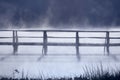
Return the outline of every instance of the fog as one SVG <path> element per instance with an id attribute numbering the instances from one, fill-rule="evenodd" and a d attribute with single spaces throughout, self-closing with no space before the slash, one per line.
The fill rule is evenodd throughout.
<path id="1" fill-rule="evenodd" d="M 119 5 L 120 1 L 118 0 L 0 0 L 0 30 L 70 30 L 93 31 L 120 31 L 120 12 Z M 0 45 L 0 77 L 2 76 L 13 77 L 22 77 L 23 72 L 24 73 L 24 77 L 36 77 L 34 78 L 41 77 L 53 77 L 78 76 L 85 73 L 85 68 L 95 69 L 99 66 L 100 67 L 102 66 L 104 70 L 110 71 L 119 70 L 120 65 L 119 61 L 120 61 L 119 51 L 120 53 L 120 46 L 114 47 L 116 46 L 110 46 L 110 54 L 111 55 L 107 56 L 107 52 L 104 46 L 97 47 L 81 46 L 79 47 L 80 55 L 80 60 L 79 62 L 76 56 L 76 50 L 75 46 L 48 46 L 48 52 L 46 56 L 43 56 L 43 46 L 31 46 L 33 45 L 27 46 L 19 45 L 18 48 L 17 55 L 13 55 L 13 45 Z M 57 32 L 47 32 L 48 36 L 61 37 L 74 37 L 77 35 L 73 32 L 67 32 L 69 33 L 61 32 L 63 33 Z M 64 44 L 65 43 L 74 43 L 77 41 L 73 38 L 69 39 L 65 38 L 66 39 L 56 38 L 48 38 L 48 42 L 50 43 L 54 42 L 58 43 L 59 42 Z M 8 38 L 1 38 L 4 37 L 12 37 L 13 33 L 10 31 L 3 31 L 1 32 L 0 33 L 0 42 L 12 42 L 13 40 L 12 38 L 6 39 Z M 21 37 L 25 36 L 32 37 L 30 36 L 38 37 L 42 37 L 44 33 L 40 32 L 18 32 L 18 36 Z M 79 39 L 80 43 L 106 43 L 105 39 L 95 39 L 85 38 L 81 38 Z M 19 37 L 18 42 L 24 42 L 28 43 L 31 42 L 42 43 L 44 39 L 40 38 L 20 38 Z M 83 32 L 79 33 L 80 38 L 81 37 L 104 37 L 107 35 L 104 33 L 82 33 Z M 120 33 L 110 33 L 110 37 L 120 37 Z M 120 39 L 110 39 L 110 43 L 120 43 Z M 16 68 L 20 72 L 18 73 L 15 72 Z"/>
<path id="2" fill-rule="evenodd" d="M 119 22 L 120 22 L 119 18 L 120 16 L 119 3 L 120 1 L 118 0 L 103 0 L 105 1 L 97 0 L 66 0 L 62 1 L 56 0 L 34 0 L 36 1 L 30 0 L 25 0 L 27 1 L 21 0 L 10 0 L 12 1 L 6 0 L 0 0 L 0 27 L 5 29 L 8 28 L 12 29 L 17 28 L 19 29 L 24 28 L 41 28 L 42 26 L 45 27 L 62 28 L 71 28 L 75 27 L 80 28 L 84 28 L 86 25 L 86 28 L 90 28 L 91 26 L 95 28 L 103 28 L 108 27 L 106 28 L 115 27 L 119 27 Z"/>
<path id="3" fill-rule="evenodd" d="M 77 76 L 82 75 L 85 73 L 85 69 L 86 67 L 91 69 L 99 67 L 101 67 L 101 64 L 104 70 L 108 70 L 112 72 L 114 70 L 119 70 L 119 66 L 120 66 L 119 62 L 120 58 L 119 57 L 120 47 L 110 47 L 110 56 L 105 55 L 103 54 L 107 54 L 106 50 L 104 53 L 104 46 L 98 47 L 79 46 L 80 54 L 80 60 L 79 62 L 76 56 L 76 50 L 74 46 L 48 46 L 48 52 L 46 56 L 42 56 L 42 46 L 18 46 L 18 51 L 16 54 L 18 55 L 13 55 L 13 48 L 12 44 L 11 46 L 0 46 L 0 75 L 3 76 L 12 77 L 14 76 L 19 78 L 23 76 L 22 75 L 24 72 L 24 77 L 34 77 L 36 78 L 41 76 L 44 77 L 52 77 Z M 47 32 L 48 36 L 60 37 L 75 37 L 75 33 L 73 32 Z M 69 43 L 75 43 L 75 39 L 73 38 L 64 39 L 64 38 L 61 39 L 61 38 L 56 39 L 52 38 L 48 38 L 48 43 L 52 42 Z M 41 32 L 18 32 L 18 37 L 25 36 L 27 37 L 28 36 L 40 37 L 44 34 Z M 98 33 L 88 33 L 90 32 L 85 33 L 81 32 L 79 35 L 81 37 L 105 37 L 106 35 L 105 33 L 101 33 L 97 32 Z M 80 39 L 80 43 L 105 43 L 105 39 L 92 39 L 87 38 L 83 39 Z M 43 39 L 41 38 L 19 38 L 18 41 L 19 42 L 43 42 Z M 5 37 L 12 36 L 12 32 L 8 31 L 9 32 L 4 31 L 2 32 L 0 32 L 0 37 Z M 120 35 L 120 33 L 112 33 L 111 32 L 110 37 L 119 37 Z M 12 39 L 0 39 L 1 42 L 12 42 Z M 115 39 L 115 41 L 113 40 L 109 42 L 111 43 L 120 43 L 120 41 Z M 13 71 L 17 69 L 20 72 L 18 73 Z"/>

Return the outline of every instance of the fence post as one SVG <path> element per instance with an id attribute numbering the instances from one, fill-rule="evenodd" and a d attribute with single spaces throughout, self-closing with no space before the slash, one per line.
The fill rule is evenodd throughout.
<path id="1" fill-rule="evenodd" d="M 18 35 L 17 31 L 15 31 L 16 35 L 16 53 L 18 50 Z"/>
<path id="2" fill-rule="evenodd" d="M 14 31 L 13 29 L 13 54 L 15 55 L 18 50 L 18 40 L 17 31 Z"/>
<path id="3" fill-rule="evenodd" d="M 47 55 L 47 32 L 45 30 L 43 33 L 43 47 L 44 55 Z"/>
<path id="4" fill-rule="evenodd" d="M 79 49 L 79 32 L 76 32 L 76 55 L 78 59 L 79 60 L 80 60 L 80 56 Z"/>
<path id="5" fill-rule="evenodd" d="M 17 53 L 16 52 L 15 45 L 16 40 L 15 39 L 15 31 L 13 29 L 13 54 Z"/>
<path id="6" fill-rule="evenodd" d="M 107 30 L 106 35 L 106 42 L 107 40 L 106 45 L 107 55 L 111 54 L 110 53 L 109 48 L 110 44 L 109 46 L 110 42 L 109 33 Z"/>

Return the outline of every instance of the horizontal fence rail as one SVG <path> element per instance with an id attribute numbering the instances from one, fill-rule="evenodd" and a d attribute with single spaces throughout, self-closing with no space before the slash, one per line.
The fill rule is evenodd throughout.
<path id="1" fill-rule="evenodd" d="M 48 46 L 74 46 L 76 50 L 76 55 L 79 60 L 80 58 L 80 54 L 79 47 L 82 46 L 91 46 L 89 47 L 96 46 L 94 47 L 99 46 L 103 46 L 107 53 L 107 55 L 110 55 L 110 46 L 120 46 L 120 43 L 110 43 L 110 40 L 113 39 L 120 39 L 120 37 L 110 37 L 110 33 L 120 33 L 120 31 L 86 31 L 70 30 L 0 30 L 0 32 L 4 31 L 6 32 L 10 32 L 12 33 L 12 37 L 0 37 L 0 39 L 12 39 L 12 42 L 0 42 L 0 45 L 12 45 L 13 47 L 13 53 L 15 56 L 18 50 L 18 46 L 23 45 L 29 45 L 33 46 L 35 45 L 39 45 L 43 46 L 43 55 L 47 55 L 48 50 Z M 64 32 L 68 33 L 69 32 L 73 32 L 75 33 L 75 37 L 56 37 L 57 35 L 55 37 L 53 36 L 48 36 L 48 32 Z M 63 43 L 57 42 L 59 43 L 55 42 L 48 42 L 48 38 L 52 38 L 65 39 L 75 39 L 75 43 Z M 43 34 L 43 36 L 42 37 L 30 36 L 23 36 L 25 35 L 20 36 L 19 37 L 18 32 L 42 32 Z M 88 39 L 86 38 L 93 39 L 104 39 L 105 41 L 105 43 L 82 43 L 81 44 L 80 39 Z M 80 36 L 81 31 L 83 33 L 94 33 L 94 34 L 98 33 L 102 33 L 106 34 L 105 37 L 96 37 L 98 36 L 90 37 L 87 36 L 81 37 Z M 21 38 L 40 38 L 44 41 L 42 42 L 19 42 L 20 37 Z"/>

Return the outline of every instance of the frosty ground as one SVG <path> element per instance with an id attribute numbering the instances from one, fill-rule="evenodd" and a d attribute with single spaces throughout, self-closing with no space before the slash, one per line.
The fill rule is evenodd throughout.
<path id="1" fill-rule="evenodd" d="M 85 70 L 86 67 L 91 68 L 91 69 L 99 67 L 102 65 L 103 69 L 111 71 L 120 69 L 119 68 L 120 66 L 119 60 L 120 62 L 120 57 L 119 53 L 120 47 L 110 47 L 110 54 L 109 56 L 105 55 L 107 54 L 105 50 L 104 52 L 104 46 L 102 47 L 80 47 L 80 60 L 77 59 L 76 54 L 75 47 L 68 46 L 70 47 L 62 46 L 49 46 L 47 55 L 45 56 L 42 55 L 42 46 L 19 46 L 18 52 L 16 54 L 18 55 L 13 55 L 13 46 L 0 46 L 0 75 L 3 76 L 13 76 L 13 72 L 17 69 L 19 72 L 20 73 L 15 73 L 15 77 L 22 77 L 22 73 L 24 72 L 24 76 L 33 77 L 37 77 L 41 75 L 41 76 L 48 77 L 57 77 L 72 76 L 76 76 L 82 74 L 84 74 Z M 51 36 L 56 36 L 75 37 L 75 33 L 48 33 L 50 37 Z M 48 39 L 49 42 L 59 42 L 64 43 L 75 42 L 75 39 Z M 104 38 L 103 40 L 93 39 L 80 39 L 80 42 L 99 43 L 103 43 L 105 42 Z M 44 40 L 40 39 L 36 39 L 22 38 L 24 39 L 19 39 L 19 42 L 41 42 Z M 81 33 L 80 36 L 100 36 L 105 37 L 105 34 L 97 33 L 99 34 L 87 33 L 85 34 Z M 37 33 L 32 33 L 26 32 L 28 33 L 24 33 L 24 36 L 42 36 L 43 34 L 39 32 Z M 12 33 L 10 32 L 2 32 L 0 35 L 1 36 L 12 36 Z M 1 42 L 12 41 L 12 39 L 0 39 Z M 120 41 L 118 40 L 111 40 L 112 43 L 119 43 Z M 120 34 L 120 33 L 118 34 L 112 34 L 109 36 L 119 36 Z M 18 33 L 19 36 L 23 36 L 23 33 Z"/>

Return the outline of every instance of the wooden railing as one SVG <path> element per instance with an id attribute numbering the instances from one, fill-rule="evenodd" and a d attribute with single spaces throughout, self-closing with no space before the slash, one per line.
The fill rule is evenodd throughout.
<path id="1" fill-rule="evenodd" d="M 15 55 L 18 50 L 18 46 L 21 45 L 29 45 L 33 46 L 35 45 L 39 45 L 43 46 L 43 55 L 47 55 L 48 50 L 48 46 L 74 46 L 76 49 L 76 55 L 79 60 L 80 58 L 80 54 L 79 47 L 82 46 L 101 46 L 105 47 L 106 52 L 107 50 L 107 55 L 110 55 L 110 46 L 120 46 L 120 43 L 110 43 L 110 39 L 120 39 L 120 37 L 110 37 L 110 33 L 120 33 L 120 31 L 81 31 L 77 30 L 79 31 L 75 30 L 0 30 L 1 31 L 5 31 L 5 32 L 9 31 L 13 33 L 11 34 L 14 36 L 10 37 L 0 37 L 0 39 L 3 38 L 10 38 L 14 41 L 10 42 L 0 42 L 0 45 L 12 45 L 13 47 L 13 54 Z M 48 32 L 67 32 L 65 33 L 69 32 L 73 32 L 77 35 L 74 37 L 63 37 L 65 36 L 61 37 L 52 37 L 48 36 Z M 73 38 L 75 39 L 75 43 L 62 43 L 48 42 L 48 38 L 66 38 L 73 39 Z M 18 32 L 42 32 L 43 34 L 43 36 L 41 37 L 35 37 L 33 36 L 31 37 L 27 36 L 29 37 L 25 36 L 19 37 L 18 34 Z M 105 39 L 105 43 L 81 43 L 79 40 L 83 38 L 98 39 Z M 107 35 L 104 37 L 95 37 L 97 36 L 93 37 L 88 37 L 84 36 L 86 37 L 81 37 L 79 36 L 81 32 L 84 33 L 88 33 L 86 32 L 92 33 L 90 32 L 95 33 L 104 33 Z M 43 42 L 19 42 L 19 38 L 42 38 L 43 40 Z"/>

